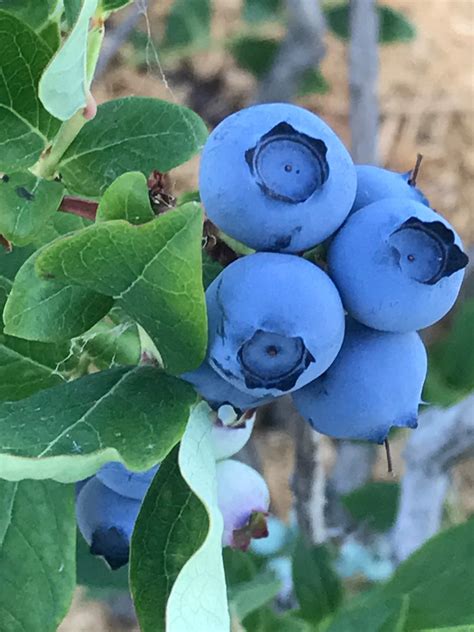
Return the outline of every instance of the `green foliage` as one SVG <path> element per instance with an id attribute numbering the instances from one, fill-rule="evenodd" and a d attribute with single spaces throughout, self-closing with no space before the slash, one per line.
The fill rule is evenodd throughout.
<path id="1" fill-rule="evenodd" d="M 273 20 L 280 17 L 283 4 L 282 0 L 244 0 L 243 7 L 243 18 L 250 23 L 261 22 L 268 20 Z"/>
<path id="2" fill-rule="evenodd" d="M 66 22 L 69 29 L 72 29 L 78 18 L 81 8 L 83 0 L 64 0 L 64 9 Z"/>
<path id="3" fill-rule="evenodd" d="M 5 402 L 0 404 L 0 473 L 2 477 L 11 480 L 52 478 L 64 482 L 73 482 L 90 476 L 104 463 L 111 460 L 121 460 L 132 470 L 144 471 L 162 460 L 181 438 L 192 406 L 196 399 L 195 392 L 187 383 L 167 375 L 152 366 L 119 367 L 93 374 L 44 390 L 18 402 Z"/>
<path id="4" fill-rule="evenodd" d="M 39 97 L 46 110 L 58 119 L 65 121 L 86 105 L 89 85 L 87 69 L 87 50 L 89 22 L 97 7 L 98 0 L 83 0 L 80 12 L 69 36 L 54 56 L 40 80 L 39 87 Z"/>
<path id="5" fill-rule="evenodd" d="M 103 12 L 115 11 L 120 9 L 133 2 L 133 0 L 101 0 L 101 8 Z"/>
<path id="6" fill-rule="evenodd" d="M 373 481 L 347 494 L 341 498 L 342 502 L 357 522 L 364 522 L 371 527 L 379 531 L 387 531 L 393 524 L 395 520 L 398 503 L 399 493 L 399 484 L 395 483 L 378 481 Z"/>
<path id="7" fill-rule="evenodd" d="M 118 219 L 123 219 L 133 224 L 142 224 L 155 218 L 150 202 L 146 177 L 141 172 L 129 172 L 121 175 L 112 183 L 104 193 L 101 198 L 96 217 L 96 222 Z"/>
<path id="8" fill-rule="evenodd" d="M 203 250 L 202 253 L 202 260 L 203 282 L 204 288 L 207 288 L 210 284 L 219 274 L 223 268 L 219 263 L 214 260 Z"/>
<path id="9" fill-rule="evenodd" d="M 455 315 L 451 326 L 446 336 L 431 346 L 429 350 L 429 372 L 427 382 L 425 386 L 424 397 L 428 402 L 443 405 L 451 405 L 474 389 L 474 299 L 469 299 L 460 305 Z"/>
<path id="10" fill-rule="evenodd" d="M 56 20 L 52 20 L 43 27 L 39 32 L 40 36 L 50 50 L 51 54 L 55 53 L 60 46 L 61 42 L 61 36 L 60 25 Z"/>
<path id="11" fill-rule="evenodd" d="M 299 96 L 306 96 L 310 94 L 326 94 L 330 89 L 330 84 L 318 69 L 309 69 L 304 74 L 301 80 L 299 91 Z"/>
<path id="12" fill-rule="evenodd" d="M 0 181 L 0 232 L 15 245 L 24 246 L 32 241 L 44 225 L 57 210 L 63 197 L 64 188 L 61 183 L 42 179 L 27 171 L 5 174 Z"/>
<path id="13" fill-rule="evenodd" d="M 167 48 L 183 47 L 191 45 L 197 45 L 206 46 L 209 41 L 211 16 L 211 11 L 210 0 L 176 0 L 173 4 L 167 19 L 166 28 L 163 42 L 163 46 Z"/>
<path id="14" fill-rule="evenodd" d="M 275 39 L 266 38 L 248 35 L 244 35 L 230 42 L 229 48 L 239 66 L 250 72 L 258 78 L 260 78 L 266 74 L 271 67 L 279 47 L 279 41 Z"/>
<path id="15" fill-rule="evenodd" d="M 0 583 L 2 587 L 0 594 L 0 631 L 5 632 L 54 632 L 69 608 L 75 585 L 75 540 L 74 491 L 72 487 L 49 481 L 29 481 L 17 483 L 0 481 Z"/>
<path id="16" fill-rule="evenodd" d="M 128 567 L 123 567 L 114 571 L 109 568 L 103 560 L 91 554 L 88 546 L 82 536 L 78 533 L 77 537 L 76 556 L 77 582 L 80 585 L 86 587 L 88 596 L 95 598 L 99 598 L 113 594 L 122 591 L 128 591 Z"/>
<path id="17" fill-rule="evenodd" d="M 404 14 L 386 5 L 378 5 L 379 27 L 379 44 L 386 44 L 404 42 L 411 42 L 416 36 L 416 30 L 414 26 Z M 338 5 L 329 7 L 325 9 L 325 14 L 328 25 L 335 35 L 345 40 L 349 40 L 350 23 L 349 14 L 350 12 L 348 3 Z"/>
<path id="18" fill-rule="evenodd" d="M 308 546 L 300 536 L 297 542 L 293 557 L 293 580 L 296 596 L 299 603 L 301 617 L 314 624 L 319 622 L 338 608 L 342 599 L 342 586 L 331 565 L 330 553 L 325 546 Z"/>
<path id="19" fill-rule="evenodd" d="M 275 598 L 280 590 L 281 584 L 279 580 L 275 578 L 271 572 L 263 572 L 256 575 L 253 579 L 236 585 L 229 589 L 229 606 L 231 611 L 239 620 L 243 620 L 250 614 L 261 608 Z"/>
<path id="20" fill-rule="evenodd" d="M 0 11 L 0 48 L 2 59 L 2 81 L 0 85 L 0 109 L 2 121 L 0 128 L 0 142 L 2 149 L 0 156 L 0 171 L 18 170 L 33 165 L 39 157 L 51 135 L 57 130 L 58 122 L 54 120 L 42 106 L 37 93 L 38 82 L 50 58 L 50 50 L 38 34 L 23 22 L 4 11 Z"/>
<path id="21" fill-rule="evenodd" d="M 0 0 L 0 9 L 12 14 L 21 20 L 33 29 L 40 32 L 46 25 L 51 15 L 56 11 L 59 0 Z"/>
<path id="22" fill-rule="evenodd" d="M 329 624 L 328 627 L 324 627 L 324 632 L 359 632 L 366 630 L 372 632 L 404 632 L 409 600 L 407 596 L 402 596 L 374 602 L 368 607 L 363 604 L 361 606 L 349 607 L 340 611 Z"/>
<path id="23" fill-rule="evenodd" d="M 67 340 L 88 330 L 110 310 L 113 304 L 112 298 L 88 289 L 67 282 L 41 277 L 36 273 L 35 264 L 42 251 L 41 248 L 25 262 L 17 274 L 4 311 L 5 333 L 10 335 L 43 342 L 55 342 Z"/>
<path id="24" fill-rule="evenodd" d="M 75 283 L 93 291 L 115 298 L 116 304 L 143 326 L 158 348 L 165 368 L 176 375 L 199 366 L 205 354 L 207 338 L 205 305 L 201 274 L 201 247 L 202 215 L 198 205 L 190 203 L 141 226 L 134 226 L 122 220 L 99 223 L 52 243 L 38 258 L 36 266 L 41 275 Z"/>
<path id="25" fill-rule="evenodd" d="M 166 172 L 184 162 L 201 149 L 207 135 L 207 130 L 202 120 L 192 110 L 164 101 L 142 97 L 127 97 L 106 102 L 98 108 L 97 116 L 86 124 L 60 160 L 59 170 L 68 189 L 82 195 L 91 196 L 99 196 L 119 176 L 128 171 L 139 171 L 148 176 L 153 169 Z"/>
<path id="26" fill-rule="evenodd" d="M 215 463 L 210 440 L 211 423 L 208 405 L 203 402 L 196 407 L 190 417 L 178 454 L 174 452 L 161 466 L 145 498 L 132 538 L 130 569 L 131 586 L 141 630 L 155 632 L 170 630 L 174 632 L 185 632 L 191 629 L 218 632 L 229 629 L 221 543 L 222 531 L 222 517 L 217 506 L 215 479 Z"/>

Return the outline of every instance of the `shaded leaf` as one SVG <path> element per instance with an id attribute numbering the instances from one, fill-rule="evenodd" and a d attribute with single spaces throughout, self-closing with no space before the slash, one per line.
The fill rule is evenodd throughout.
<path id="1" fill-rule="evenodd" d="M 214 260 L 203 250 L 202 253 L 202 272 L 203 282 L 204 288 L 207 288 L 214 279 L 219 275 L 223 268 L 221 264 Z"/>
<path id="2" fill-rule="evenodd" d="M 399 484 L 397 483 L 378 481 L 373 481 L 341 497 L 342 503 L 349 511 L 354 519 L 359 522 L 364 521 L 373 528 L 379 531 L 387 531 L 393 524 L 395 520 L 398 505 L 399 491 Z"/>
<path id="3" fill-rule="evenodd" d="M 74 492 L 72 486 L 61 485 L 51 481 L 23 481 L 19 483 L 11 483 L 0 480 L 0 586 L 0 631 L 5 632 L 54 632 L 69 608 L 75 586 L 75 545 L 76 533 L 74 509 Z"/>
<path id="4" fill-rule="evenodd" d="M 400 42 L 411 42 L 416 36 L 416 30 L 414 26 L 404 14 L 391 7 L 383 5 L 377 5 L 379 21 L 379 43 L 384 44 Z M 345 40 L 349 39 L 350 21 L 349 12 L 349 3 L 327 7 L 325 10 L 325 14 L 328 25 L 335 35 Z"/>
<path id="5" fill-rule="evenodd" d="M 205 355 L 207 334 L 205 306 L 201 275 L 201 251 L 202 213 L 196 203 L 189 203 L 138 227 L 121 220 L 96 224 L 75 234 L 54 242 L 37 258 L 37 269 L 41 274 L 78 284 L 89 289 L 115 298 L 117 304 L 143 327 L 156 345 L 167 371 L 178 375 L 199 365 Z"/>
<path id="6" fill-rule="evenodd" d="M 90 553 L 89 547 L 79 532 L 77 533 L 77 551 L 76 555 L 77 581 L 78 584 L 87 588 L 88 596 L 95 598 L 103 598 L 120 591 L 128 591 L 128 566 L 112 571 L 102 558 L 96 556 Z"/>
<path id="7" fill-rule="evenodd" d="M 193 410 L 178 453 L 173 453 L 161 466 L 150 487 L 138 518 L 132 540 L 130 570 L 132 592 L 141 629 L 145 632 L 187 632 L 194 629 L 209 632 L 222 632 L 229 629 L 221 543 L 223 526 L 222 516 L 217 508 L 215 463 L 210 440 L 211 424 L 208 405 L 203 402 Z"/>
<path id="8" fill-rule="evenodd" d="M 56 20 L 52 20 L 52 21 L 46 24 L 39 32 L 40 37 L 46 44 L 50 50 L 51 54 L 55 53 L 61 44 L 61 36 L 60 25 Z"/>
<path id="9" fill-rule="evenodd" d="M 282 0 L 244 0 L 243 9 L 243 17 L 246 21 L 251 23 L 277 19 L 281 13 L 283 5 Z"/>
<path id="10" fill-rule="evenodd" d="M 2 80 L 0 84 L 0 114 L 2 121 L 0 128 L 0 144 L 2 148 L 0 155 L 0 170 L 5 171 L 16 170 L 33 165 L 37 161 L 48 140 L 57 129 L 59 122 L 53 119 L 42 106 L 38 98 L 37 90 L 39 80 L 50 58 L 49 48 L 37 34 L 23 22 L 4 11 L 0 11 L 0 52 L 2 60 Z"/>
<path id="11" fill-rule="evenodd" d="M 55 12 L 59 0 L 0 0 L 0 9 L 12 14 L 19 19 L 35 30 L 40 30 L 46 25 L 51 15 Z"/>
<path id="12" fill-rule="evenodd" d="M 384 600 L 380 599 L 369 604 L 363 604 L 352 607 L 350 603 L 347 607 L 340 610 L 328 626 L 324 628 L 324 632 L 359 632 L 366 630 L 372 632 L 404 632 L 409 601 L 408 596 L 402 596 L 400 597 L 395 597 Z"/>
<path id="13" fill-rule="evenodd" d="M 435 536 L 399 566 L 391 580 L 376 593 L 374 600 L 381 597 L 386 598 L 409 594 L 410 603 L 404 630 L 413 631 L 424 627 L 449 626 L 471 623 L 474 619 L 474 604 L 470 590 L 465 589 L 469 586 L 474 586 L 474 566 L 471 562 L 474 558 L 474 518 L 467 522 L 447 530 Z"/>
<path id="14" fill-rule="evenodd" d="M 22 338 L 44 342 L 55 342 L 67 340 L 88 330 L 111 309 L 113 302 L 111 298 L 85 288 L 64 281 L 39 277 L 35 269 L 35 263 L 43 250 L 38 250 L 23 265 L 17 274 L 4 311 L 5 333 Z"/>
<path id="15" fill-rule="evenodd" d="M 229 48 L 239 66 L 244 69 L 250 72 L 258 78 L 264 76 L 270 69 L 280 45 L 279 40 L 253 36 L 244 35 L 234 40 L 229 44 Z"/>
<path id="16" fill-rule="evenodd" d="M 117 219 L 124 219 L 133 224 L 142 224 L 155 218 L 150 202 L 147 181 L 146 177 L 140 172 L 129 172 L 121 175 L 107 188 L 101 198 L 97 212 L 96 221 L 99 222 Z"/>
<path id="17" fill-rule="evenodd" d="M 129 469 L 143 471 L 162 460 L 181 438 L 190 410 L 196 399 L 194 391 L 187 383 L 166 375 L 152 366 L 115 368 L 86 376 L 40 392 L 19 402 L 5 402 L 0 404 L 0 475 L 10 480 L 52 478 L 64 482 L 79 480 L 91 475 L 108 460 L 122 461 Z"/>
<path id="18" fill-rule="evenodd" d="M 89 21 L 92 17 L 97 7 L 98 0 L 83 0 L 79 14 L 72 30 L 65 42 L 55 54 L 41 78 L 38 88 L 39 97 L 46 110 L 60 120 L 65 121 L 72 117 L 80 109 L 86 106 L 88 86 L 87 70 L 87 43 L 89 27 Z"/>
<path id="19" fill-rule="evenodd" d="M 303 618 L 313 623 L 317 623 L 337 609 L 341 602 L 343 594 L 342 586 L 336 574 L 332 568 L 330 555 L 328 549 L 324 545 L 318 546 L 308 546 L 300 536 L 297 542 L 292 561 L 293 571 L 293 582 L 295 591 L 300 607 L 300 613 Z"/>
<path id="20" fill-rule="evenodd" d="M 0 179 L 0 234 L 2 234 L 15 245 L 24 246 L 31 242 L 40 231 L 44 225 L 58 209 L 63 196 L 64 188 L 61 183 L 40 178 L 28 172 L 14 172 Z"/>
<path id="21" fill-rule="evenodd" d="M 229 591 L 230 611 L 241 620 L 273 600 L 278 594 L 281 587 L 281 582 L 275 578 L 273 573 L 268 572 L 264 573 L 260 573 L 251 580 L 234 586 Z"/>
<path id="22" fill-rule="evenodd" d="M 330 88 L 330 84 L 318 69 L 309 69 L 304 74 L 301 80 L 298 90 L 298 96 L 305 96 L 311 94 L 326 94 Z"/>
<path id="23" fill-rule="evenodd" d="M 210 31 L 211 11 L 210 0 L 175 0 L 172 6 L 167 19 L 163 44 L 167 48 L 187 46 L 193 44 L 200 44 L 205 45 L 209 42 Z"/>
<path id="24" fill-rule="evenodd" d="M 184 162 L 201 149 L 207 136 L 207 128 L 198 115 L 187 108 L 156 99 L 141 97 L 126 97 L 106 102 L 99 106 L 96 117 L 86 124 L 61 159 L 59 170 L 68 189 L 87 196 L 99 196 L 119 176 L 128 171 L 139 171 L 147 176 L 155 169 L 161 172 L 166 172 Z"/>
<path id="25" fill-rule="evenodd" d="M 82 0 L 64 0 L 64 8 L 65 16 L 68 28 L 72 29 L 77 20 L 81 10 Z"/>
<path id="26" fill-rule="evenodd" d="M 96 367 L 103 369 L 118 365 L 127 365 L 138 364 L 141 353 L 141 348 L 139 335 L 137 326 L 133 323 L 121 323 L 116 325 L 102 321 L 96 324 L 81 341 L 81 347 L 83 352 L 87 353 Z"/>

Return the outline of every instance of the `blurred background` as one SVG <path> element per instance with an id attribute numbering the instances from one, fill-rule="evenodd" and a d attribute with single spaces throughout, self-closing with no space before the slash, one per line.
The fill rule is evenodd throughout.
<path id="1" fill-rule="evenodd" d="M 434 207 L 447 217 L 460 233 L 474 261 L 474 2 L 470 0 L 385 0 L 379 6 L 379 67 L 375 85 L 379 109 L 378 164 L 402 172 L 413 168 L 418 152 L 424 155 L 418 183 Z M 211 128 L 227 115 L 258 100 L 269 90 L 266 82 L 277 60 L 278 49 L 289 37 L 287 5 L 279 0 L 151 0 L 139 0 L 111 18 L 93 92 L 98 102 L 132 94 L 156 97 L 184 104 L 198 112 Z M 340 547 L 339 565 L 346 582 L 366 585 L 384 576 L 377 563 L 385 561 L 383 552 L 373 550 L 380 532 L 386 531 L 394 522 L 405 464 L 402 455 L 407 436 L 401 431 L 391 440 L 394 474 L 388 473 L 383 448 L 342 448 L 326 438 L 319 439 L 314 456 L 327 477 L 329 498 L 326 508 L 328 533 Z M 301 73 L 291 99 L 323 117 L 351 148 L 349 58 L 349 6 L 328 0 L 322 4 L 324 20 L 322 36 L 326 50 L 307 50 L 307 68 Z M 430 369 L 424 396 L 426 401 L 445 408 L 460 402 L 474 389 L 474 277 L 471 264 L 463 293 L 457 305 L 442 323 L 422 333 L 430 351 Z M 261 412 L 253 442 L 242 458 L 263 471 L 271 489 L 273 513 L 285 522 L 291 521 L 294 460 L 309 458 L 295 451 L 294 413 L 287 402 Z M 120 589 L 125 579 L 120 573 L 105 592 L 95 588 L 79 589 L 75 605 L 60 628 L 60 632 L 103 632 L 135 629 L 128 599 Z M 449 470 L 450 481 L 440 527 L 461 522 L 474 512 L 474 472 L 472 458 L 463 458 Z M 174 195 L 197 189 L 198 158 L 170 173 L 170 186 Z M 356 458 L 359 477 L 339 461 Z M 97 565 L 91 572 L 83 569 L 88 578 L 101 571 Z M 354 487 L 366 485 L 354 496 Z M 344 481 L 349 471 L 355 480 Z M 333 504 L 331 492 L 340 497 Z"/>

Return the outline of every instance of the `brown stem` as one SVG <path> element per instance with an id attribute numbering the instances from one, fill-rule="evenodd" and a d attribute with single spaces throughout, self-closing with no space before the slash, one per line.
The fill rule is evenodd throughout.
<path id="1" fill-rule="evenodd" d="M 408 184 L 413 187 L 417 186 L 416 185 L 417 176 L 418 176 L 421 165 L 423 159 L 423 155 L 419 153 L 418 152 L 415 165 L 412 171 L 408 180 Z"/>
<path id="2" fill-rule="evenodd" d="M 0 243 L 4 248 L 7 252 L 12 252 L 13 246 L 12 248 L 12 243 L 8 240 L 2 235 L 0 235 Z"/>
<path id="3" fill-rule="evenodd" d="M 77 215 L 93 221 L 95 220 L 98 206 L 98 203 L 91 200 L 87 200 L 71 196 L 65 196 L 62 201 L 59 208 L 60 211 Z"/>

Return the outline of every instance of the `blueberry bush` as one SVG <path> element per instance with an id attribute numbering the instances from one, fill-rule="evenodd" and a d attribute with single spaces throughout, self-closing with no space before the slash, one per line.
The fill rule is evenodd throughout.
<path id="1" fill-rule="evenodd" d="M 4 0 L 0 2 L 0 140 L 0 299 L 2 307 L 0 346 L 0 632 L 54 632 L 69 609 L 76 583 L 93 590 L 130 590 L 140 628 L 145 632 L 303 631 L 422 630 L 468 631 L 474 623 L 474 607 L 464 588 L 473 581 L 473 522 L 461 523 L 435 537 L 395 570 L 384 552 L 309 545 L 294 524 L 286 526 L 269 514 L 270 494 L 263 476 L 234 457 L 250 438 L 257 408 L 290 392 L 299 411 L 314 429 L 331 437 L 384 442 L 393 426 L 415 428 L 427 367 L 426 352 L 417 332 L 448 313 L 460 290 L 467 258 L 455 229 L 432 208 L 416 184 L 414 176 L 355 166 L 339 138 L 317 115 L 293 105 L 273 104 L 250 107 L 224 119 L 211 134 L 195 112 L 171 102 L 139 97 L 118 98 L 97 106 L 90 89 L 108 17 L 130 0 Z M 167 173 L 201 151 L 200 191 L 174 199 L 167 187 Z M 372 515 L 367 495 L 378 498 L 378 487 L 344 499 L 348 508 L 359 520 L 370 519 L 376 531 L 387 531 L 395 519 L 391 504 Z M 349 564 L 362 570 L 373 588 L 349 600 L 343 580 Z M 170 19 L 178 23 L 167 35 L 188 44 L 177 17 L 180 11 L 206 11 L 206 2 L 175 3 Z M 397 488 L 379 498 L 396 503 Z M 247 1 L 245 9 L 251 17 L 258 5 Z M 343 32 L 341 8 L 333 20 Z"/>

